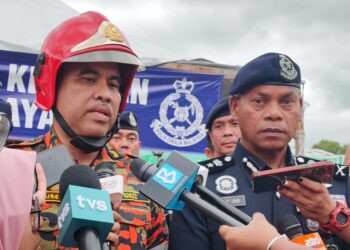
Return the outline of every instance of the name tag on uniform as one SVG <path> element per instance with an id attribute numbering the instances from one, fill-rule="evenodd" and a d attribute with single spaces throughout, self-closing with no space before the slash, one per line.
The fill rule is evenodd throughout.
<path id="1" fill-rule="evenodd" d="M 222 197 L 226 202 L 236 207 L 242 206 L 246 206 L 246 202 L 245 195 L 238 195 L 236 196 L 228 196 Z"/>

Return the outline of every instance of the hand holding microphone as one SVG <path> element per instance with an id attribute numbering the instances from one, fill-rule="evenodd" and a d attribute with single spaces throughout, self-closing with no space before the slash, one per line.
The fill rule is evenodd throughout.
<path id="1" fill-rule="evenodd" d="M 289 241 L 285 234 L 282 235 L 266 220 L 263 214 L 259 213 L 255 213 L 253 216 L 253 220 L 246 226 L 242 227 L 236 227 L 222 226 L 218 229 L 221 236 L 225 241 L 228 250 L 248 250 L 252 249 L 257 250 L 307 250 L 316 249 L 297 244 Z M 295 232 L 294 228 L 291 232 Z"/>

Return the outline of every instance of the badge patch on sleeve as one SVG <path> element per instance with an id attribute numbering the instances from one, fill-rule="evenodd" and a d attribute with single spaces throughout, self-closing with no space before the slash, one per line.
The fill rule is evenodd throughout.
<path id="1" fill-rule="evenodd" d="M 216 191 L 221 194 L 231 194 L 238 190 L 238 187 L 236 178 L 233 177 L 228 175 L 224 175 L 219 177 L 215 180 L 216 187 Z"/>

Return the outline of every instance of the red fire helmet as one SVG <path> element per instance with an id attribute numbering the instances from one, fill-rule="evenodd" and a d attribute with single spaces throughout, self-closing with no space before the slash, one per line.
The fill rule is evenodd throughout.
<path id="1" fill-rule="evenodd" d="M 118 64 L 122 82 L 120 89 L 122 96 L 119 112 L 123 111 L 126 104 L 127 97 L 135 74 L 139 66 L 142 65 L 136 54 L 132 50 L 122 32 L 115 26 L 104 16 L 96 12 L 90 11 L 67 20 L 50 32 L 43 44 L 40 55 L 37 60 L 34 75 L 36 90 L 36 105 L 40 108 L 47 111 L 51 109 L 55 102 L 57 73 L 64 62 L 114 62 Z"/>

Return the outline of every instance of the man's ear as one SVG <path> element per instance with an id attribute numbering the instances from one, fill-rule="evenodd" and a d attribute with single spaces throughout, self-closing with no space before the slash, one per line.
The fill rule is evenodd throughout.
<path id="1" fill-rule="evenodd" d="M 303 117 L 304 110 L 304 106 L 305 104 L 303 98 L 299 98 L 300 107 L 299 122 L 302 121 Z"/>
<path id="2" fill-rule="evenodd" d="M 205 154 L 209 160 L 210 159 L 212 158 L 212 151 L 208 148 L 210 147 L 206 147 L 205 150 Z"/>
<path id="3" fill-rule="evenodd" d="M 231 96 L 230 99 L 230 111 L 231 115 L 234 114 L 236 114 L 238 109 L 239 98 L 234 96 Z"/>

